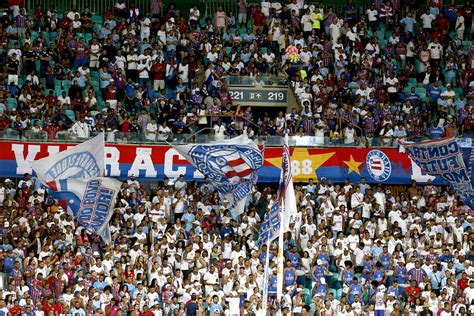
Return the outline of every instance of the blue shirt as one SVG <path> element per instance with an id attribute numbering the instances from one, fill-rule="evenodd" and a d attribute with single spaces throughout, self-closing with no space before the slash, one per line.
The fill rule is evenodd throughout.
<path id="1" fill-rule="evenodd" d="M 192 229 L 193 225 L 194 224 L 192 224 L 195 219 L 195 215 L 191 213 L 185 213 L 182 217 L 182 219 L 185 223 L 186 224 L 185 227 L 186 232 L 188 232 Z"/>
<path id="2" fill-rule="evenodd" d="M 79 308 L 77 309 L 74 307 L 69 310 L 69 315 L 73 316 L 77 316 L 75 315 L 79 314 L 79 316 L 86 316 L 86 314 L 83 308 Z"/>
<path id="3" fill-rule="evenodd" d="M 15 259 L 15 257 L 13 256 L 8 256 L 4 257 L 4 272 L 8 274 L 10 274 L 14 271 L 13 270 Z"/>
<path id="4" fill-rule="evenodd" d="M 130 98 L 134 98 L 135 88 L 133 84 L 128 84 L 128 82 L 125 86 L 125 91 L 126 95 Z"/>
<path id="5" fill-rule="evenodd" d="M 404 17 L 400 22 L 404 24 L 404 27 L 405 31 L 412 33 L 414 28 L 414 24 L 416 23 L 415 19 L 414 19 L 411 17 Z"/>
<path id="6" fill-rule="evenodd" d="M 438 98 L 439 99 L 441 92 L 442 92 L 440 87 L 430 86 L 427 91 L 428 94 L 434 102 L 437 102 Z"/>
<path id="7" fill-rule="evenodd" d="M 407 100 L 413 105 L 414 105 L 419 102 L 420 98 L 420 96 L 418 94 L 414 93 L 409 93 L 411 94 L 407 95 L 406 100 Z"/>
<path id="8" fill-rule="evenodd" d="M 107 73 L 101 73 L 100 76 L 100 87 L 101 89 L 105 89 L 109 84 L 109 81 L 112 77 L 110 73 L 106 72 Z"/>
<path id="9" fill-rule="evenodd" d="M 444 129 L 441 127 L 437 127 L 431 126 L 428 131 L 430 138 L 434 139 L 438 139 L 443 137 L 444 135 Z"/>
<path id="10" fill-rule="evenodd" d="M 218 304 L 215 304 L 213 302 L 210 306 L 210 315 L 215 315 L 215 313 L 217 310 L 220 314 L 223 310 L 222 305 Z"/>

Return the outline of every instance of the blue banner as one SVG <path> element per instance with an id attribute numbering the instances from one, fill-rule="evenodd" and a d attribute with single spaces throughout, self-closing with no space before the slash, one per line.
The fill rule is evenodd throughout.
<path id="1" fill-rule="evenodd" d="M 453 138 L 446 138 L 444 139 L 427 141 L 418 143 L 404 142 L 400 142 L 409 156 L 426 174 L 439 177 L 451 186 L 455 192 L 465 204 L 472 208 L 474 207 L 474 198 L 472 168 L 473 162 L 471 149 L 462 151 L 459 146 L 458 142 Z"/>
<path id="2" fill-rule="evenodd" d="M 232 212 L 236 215 L 240 214 L 244 212 L 246 199 L 252 192 L 254 186 L 257 182 L 258 178 L 258 171 L 263 165 L 264 160 L 261 152 L 257 145 L 245 135 L 231 139 L 213 142 L 206 144 L 180 145 L 174 147 L 182 156 L 206 177 L 214 185 L 218 192 L 224 196 L 233 206 Z"/>
<path id="3" fill-rule="evenodd" d="M 66 179 L 48 182 L 48 185 L 54 193 L 55 198 L 66 202 L 68 208 L 72 211 L 74 218 L 78 220 L 83 227 L 91 232 L 102 236 L 108 242 L 108 223 L 114 211 L 115 200 L 121 187 L 121 182 L 117 180 L 109 178 L 96 178 L 94 179 Z"/>

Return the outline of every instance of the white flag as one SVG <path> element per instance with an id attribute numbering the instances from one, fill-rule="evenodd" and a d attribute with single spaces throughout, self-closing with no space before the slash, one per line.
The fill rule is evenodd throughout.
<path id="1" fill-rule="evenodd" d="M 104 174 L 104 134 L 102 133 L 93 138 L 75 146 L 62 152 L 56 153 L 42 159 L 31 162 L 32 169 L 35 171 L 38 178 L 45 186 L 49 182 L 64 179 L 86 179 L 102 177 Z"/>
<path id="2" fill-rule="evenodd" d="M 238 215 L 244 212 L 246 199 L 252 192 L 253 187 L 256 183 L 258 178 L 258 170 L 263 166 L 263 156 L 257 145 L 244 134 L 238 137 L 226 140 L 211 142 L 207 144 L 196 144 L 173 146 L 177 151 L 207 178 L 213 184 L 217 191 L 225 197 L 234 206 L 234 215 Z"/>

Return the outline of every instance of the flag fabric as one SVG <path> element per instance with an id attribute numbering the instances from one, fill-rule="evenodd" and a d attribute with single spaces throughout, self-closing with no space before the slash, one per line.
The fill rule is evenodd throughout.
<path id="1" fill-rule="evenodd" d="M 288 144 L 288 136 L 286 133 L 285 138 L 285 144 L 283 150 L 281 175 L 277 194 L 278 202 L 281 207 L 279 212 L 281 221 L 279 232 L 279 243 L 277 261 L 277 299 L 280 304 L 283 294 L 284 272 L 284 258 L 283 254 L 284 242 L 284 232 L 288 231 L 290 224 L 297 215 L 296 200 L 294 192 L 291 170 L 291 162 Z"/>
<path id="2" fill-rule="evenodd" d="M 461 150 L 458 143 L 455 138 L 444 138 L 442 139 L 432 140 L 415 143 L 400 140 L 399 143 L 412 160 L 427 174 L 432 176 L 436 176 L 442 179 L 452 187 L 456 194 L 467 205 L 471 208 L 474 208 L 474 193 L 473 189 L 474 183 L 474 178 L 472 174 L 474 168 L 472 168 L 474 158 L 471 152 L 467 154 Z"/>
<path id="3" fill-rule="evenodd" d="M 272 241 L 277 238 L 280 230 L 281 216 L 281 209 L 280 205 L 284 204 L 283 229 L 284 232 L 289 231 L 289 226 L 291 222 L 294 222 L 297 214 L 296 200 L 294 192 L 293 182 L 291 172 L 291 163 L 289 149 L 287 142 L 283 148 L 281 177 L 278 188 L 277 195 L 277 199 L 266 214 L 263 222 L 260 228 L 259 235 L 259 245 L 263 245 L 269 238 Z"/>
<path id="4" fill-rule="evenodd" d="M 106 243 L 110 242 L 110 232 L 108 228 L 108 223 L 113 212 L 116 197 L 121 187 L 121 182 L 111 179 L 101 178 L 104 174 L 104 151 L 105 145 L 103 132 L 95 137 L 62 152 L 56 153 L 42 159 L 30 163 L 33 170 L 38 178 L 48 189 L 53 199 L 59 200 L 69 214 L 79 221 L 86 229 L 101 236 Z M 98 199 L 94 202 L 91 198 L 93 195 Z M 87 210 L 86 206 L 95 207 Z"/>
<path id="5" fill-rule="evenodd" d="M 272 241 L 277 238 L 279 233 L 280 227 L 280 209 L 278 201 L 274 201 L 276 202 L 271 206 L 269 210 L 265 215 L 264 220 L 260 228 L 258 242 L 260 246 L 266 243 L 267 240 Z"/>
<path id="6" fill-rule="evenodd" d="M 224 196 L 231 204 L 234 208 L 233 215 L 238 215 L 244 212 L 246 199 L 252 192 L 253 188 L 257 181 L 258 177 L 258 171 L 263 165 L 263 156 L 257 145 L 244 134 L 238 137 L 226 140 L 211 142 L 208 144 L 197 144 L 173 146 L 177 151 L 207 178 L 220 194 Z"/>
<path id="7" fill-rule="evenodd" d="M 40 181 L 45 184 L 51 181 L 63 179 L 87 179 L 101 177 L 104 175 L 104 149 L 105 145 L 104 140 L 104 134 L 102 133 L 93 138 L 66 150 L 62 152 L 56 153 L 42 159 L 31 162 L 31 166 Z"/>
<path id="8" fill-rule="evenodd" d="M 269 269 L 270 255 L 270 239 L 267 239 L 267 252 L 265 260 L 265 266 L 263 280 L 263 288 L 262 303 L 263 315 L 266 316 L 267 312 L 268 302 L 268 293 L 269 281 L 270 273 Z"/>
<path id="9" fill-rule="evenodd" d="M 90 232 L 101 236 L 106 243 L 110 242 L 110 234 L 108 228 L 109 221 L 114 211 L 115 201 L 120 190 L 121 186 L 121 182 L 111 178 L 95 178 L 91 179 L 64 179 L 51 181 L 47 184 L 54 193 L 55 198 L 66 201 L 68 209 L 71 210 L 74 217 L 84 228 Z"/>

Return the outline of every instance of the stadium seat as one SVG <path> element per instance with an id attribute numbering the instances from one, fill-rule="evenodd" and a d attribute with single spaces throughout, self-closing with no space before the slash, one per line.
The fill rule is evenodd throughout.
<path id="1" fill-rule="evenodd" d="M 76 116 L 74 111 L 72 110 L 65 110 L 65 113 L 68 118 L 73 122 L 76 122 Z"/>
<path id="2" fill-rule="evenodd" d="M 10 97 L 5 99 L 6 106 L 7 106 L 9 110 L 12 110 L 13 108 L 17 108 L 18 103 L 16 98 L 15 98 Z"/>

